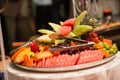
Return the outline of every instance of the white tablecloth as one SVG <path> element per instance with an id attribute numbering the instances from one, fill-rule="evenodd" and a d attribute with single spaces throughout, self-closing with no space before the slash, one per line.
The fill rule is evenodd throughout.
<path id="1" fill-rule="evenodd" d="M 8 76 L 9 80 L 120 80 L 120 53 L 119 51 L 116 55 L 116 57 L 112 60 L 107 63 L 91 68 L 87 69 L 74 71 L 70 72 L 66 72 L 50 73 L 36 72 L 24 70 L 19 68 L 15 66 L 10 63 L 7 67 L 8 72 Z"/>

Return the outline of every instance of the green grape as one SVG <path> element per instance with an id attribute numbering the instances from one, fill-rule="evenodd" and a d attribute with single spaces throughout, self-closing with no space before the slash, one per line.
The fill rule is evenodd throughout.
<path id="1" fill-rule="evenodd" d="M 103 47 L 104 47 L 104 43 L 102 42 L 97 43 L 102 46 Z"/>
<path id="2" fill-rule="evenodd" d="M 110 51 L 108 50 L 105 51 L 108 53 L 110 53 Z"/>
<path id="3" fill-rule="evenodd" d="M 104 47 L 109 50 L 110 48 L 110 47 L 105 41 L 104 43 Z"/>
<path id="4" fill-rule="evenodd" d="M 117 46 L 115 45 L 117 44 L 113 44 L 112 46 L 112 50 L 113 48 L 117 53 L 118 50 Z"/>
<path id="5" fill-rule="evenodd" d="M 110 53 L 110 51 L 105 48 L 103 48 L 104 51 L 108 53 Z"/>
<path id="6" fill-rule="evenodd" d="M 111 47 L 109 51 L 111 54 L 115 54 L 117 52 L 113 49 Z"/>
<path id="7" fill-rule="evenodd" d="M 105 48 L 102 49 L 105 51 L 107 51 L 107 49 Z"/>

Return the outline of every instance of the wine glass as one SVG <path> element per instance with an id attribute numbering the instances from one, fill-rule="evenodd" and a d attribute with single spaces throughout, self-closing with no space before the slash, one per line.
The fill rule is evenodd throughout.
<path id="1" fill-rule="evenodd" d="M 100 0 L 72 0 L 73 4 L 73 13 L 74 17 L 77 17 L 82 11 L 87 10 L 89 16 L 92 17 L 98 17 L 96 18 L 101 17 L 101 6 L 98 5 L 102 3 L 101 2 Z"/>
<path id="2" fill-rule="evenodd" d="M 89 0 L 72 0 L 73 6 L 73 13 L 74 17 L 76 17 L 83 11 L 87 9 L 87 1 Z"/>

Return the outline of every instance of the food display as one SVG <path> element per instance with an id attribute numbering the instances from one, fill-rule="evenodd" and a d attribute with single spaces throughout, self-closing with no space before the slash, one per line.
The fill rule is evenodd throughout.
<path id="1" fill-rule="evenodd" d="M 11 59 L 13 63 L 18 65 L 30 67 L 35 68 L 53 68 L 66 67 L 70 66 L 81 65 L 97 61 L 103 60 L 107 58 L 109 58 L 117 53 L 118 50 L 116 44 L 115 44 L 110 40 L 103 37 L 105 36 L 99 35 L 93 31 L 94 27 L 93 27 L 96 23 L 97 20 L 95 18 L 91 18 L 87 15 L 87 11 L 83 11 L 79 16 L 75 18 L 71 18 L 66 20 L 62 22 L 62 21 L 58 24 L 50 22 L 48 23 L 53 29 L 54 30 L 40 29 L 37 31 L 43 34 L 33 40 L 27 45 L 19 48 L 19 49 L 14 52 L 11 53 Z"/>

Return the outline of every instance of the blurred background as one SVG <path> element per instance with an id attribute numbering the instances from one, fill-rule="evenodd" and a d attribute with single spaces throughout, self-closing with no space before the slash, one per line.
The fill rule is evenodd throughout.
<path id="1" fill-rule="evenodd" d="M 28 41 L 30 37 L 35 35 L 38 34 L 37 30 L 41 28 L 44 28 L 51 29 L 47 23 L 49 22 L 53 22 L 58 23 L 67 19 L 73 17 L 73 11 L 72 0 L 9 0 L 8 6 L 7 6 L 6 10 L 2 13 L 0 13 L 2 25 L 3 34 L 5 47 L 6 55 L 9 55 L 9 52 L 17 46 L 12 45 L 14 44 L 12 43 L 19 42 L 23 42 Z M 97 15 L 90 14 L 90 15 L 95 17 L 99 19 L 99 20 L 103 20 L 103 16 L 104 10 L 110 10 L 112 14 L 113 20 L 115 22 L 119 22 L 120 20 L 120 7 L 119 9 L 120 4 L 120 0 L 97 0 L 97 3 L 99 7 L 98 10 L 99 11 Z M 120 41 L 120 34 L 119 30 L 120 30 L 120 25 L 117 25 L 118 27 L 114 29 L 111 30 L 113 31 L 112 33 L 110 31 L 108 32 L 108 30 L 101 33 L 100 33 L 101 31 L 98 32 L 101 34 L 103 34 L 109 37 L 114 40 L 117 44 L 120 44 L 119 39 Z M 5 0 L 0 0 L 0 8 L 2 7 L 5 2 Z M 90 13 L 92 13 L 93 12 L 91 8 Z M 91 0 L 91 7 L 92 5 L 92 1 L 94 0 Z M 111 33 L 112 34 L 109 34 L 109 32 Z M 100 2 L 101 1 L 103 2 Z M 116 36 L 118 37 L 115 37 Z"/>

